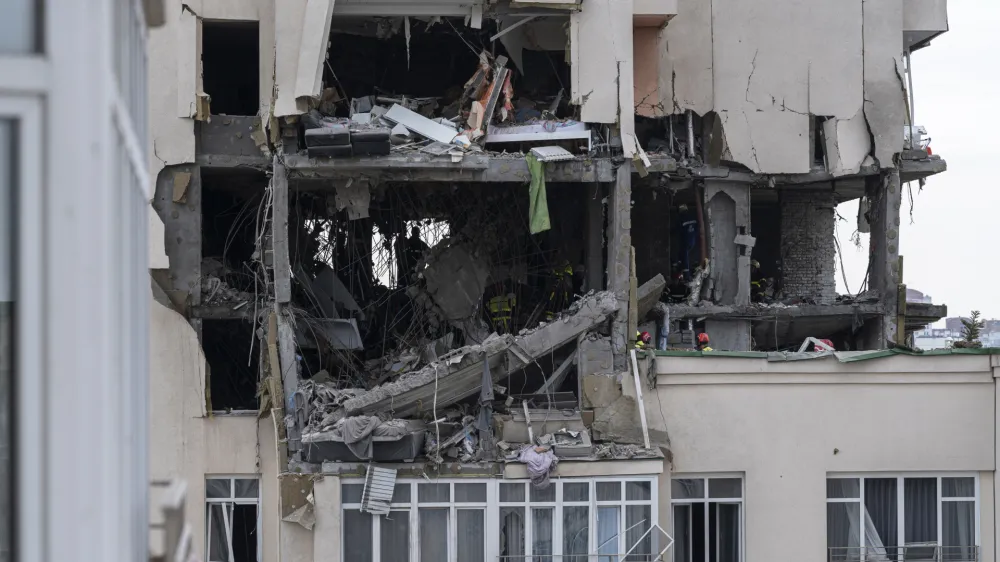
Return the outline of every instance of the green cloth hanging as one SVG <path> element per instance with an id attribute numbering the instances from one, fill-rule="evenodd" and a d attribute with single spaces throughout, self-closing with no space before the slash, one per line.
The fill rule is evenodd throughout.
<path id="1" fill-rule="evenodd" d="M 531 177 L 529 192 L 529 230 L 532 235 L 551 229 L 547 200 L 544 167 L 544 162 L 539 161 L 530 151 L 525 157 Z"/>

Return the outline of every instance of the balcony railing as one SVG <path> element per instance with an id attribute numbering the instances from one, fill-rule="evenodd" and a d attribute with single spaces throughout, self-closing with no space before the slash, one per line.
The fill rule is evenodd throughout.
<path id="1" fill-rule="evenodd" d="M 979 546 L 945 546 L 933 544 L 911 544 L 906 546 L 896 547 L 863 547 L 829 548 L 828 562 L 980 562 Z"/>

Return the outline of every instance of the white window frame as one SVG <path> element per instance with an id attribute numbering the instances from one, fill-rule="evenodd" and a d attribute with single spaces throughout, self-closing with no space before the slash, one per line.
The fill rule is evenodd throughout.
<path id="1" fill-rule="evenodd" d="M 419 508 L 449 508 L 448 560 L 443 562 L 461 562 L 456 551 L 457 539 L 457 512 L 466 509 L 484 509 L 485 539 L 485 561 L 497 561 L 500 551 L 499 528 L 501 507 L 525 507 L 524 558 L 511 562 L 527 562 L 533 559 L 532 528 L 532 508 L 553 508 L 552 555 L 538 555 L 556 561 L 563 559 L 563 507 L 588 506 L 588 560 L 601 560 L 596 554 L 597 520 L 597 507 L 614 506 L 620 507 L 618 545 L 615 554 L 622 555 L 632 546 L 626 544 L 626 510 L 628 506 L 641 505 L 650 507 L 650 527 L 658 524 L 658 488 L 656 475 L 639 476 L 614 476 L 552 479 L 552 484 L 556 489 L 555 501 L 546 502 L 532 501 L 530 483 L 525 480 L 513 480 L 470 478 L 446 478 L 430 480 L 399 479 L 395 485 L 410 485 L 410 502 L 390 503 L 390 511 L 409 511 L 409 562 L 420 562 Z M 486 484 L 486 502 L 454 502 L 456 484 Z M 450 484 L 450 502 L 419 502 L 419 484 Z M 563 502 L 563 483 L 588 483 L 588 502 Z M 517 484 L 525 487 L 525 501 L 500 502 L 500 484 Z M 620 484 L 621 499 L 612 501 L 597 501 L 596 488 L 598 482 Z M 650 500 L 627 500 L 626 482 L 644 482 L 649 484 Z M 375 516 L 372 523 L 373 561 L 380 562 L 380 526 L 382 517 Z M 340 485 L 364 485 L 364 479 L 343 478 Z M 342 502 L 341 511 L 360 510 L 361 504 Z M 346 560 L 346 540 L 341 540 L 341 558 Z M 657 538 L 651 538 L 655 547 Z M 342 525 L 341 538 L 345 530 Z"/>
<path id="2" fill-rule="evenodd" d="M 205 560 L 211 562 L 211 530 L 212 512 L 211 508 L 213 504 L 253 505 L 257 506 L 257 513 L 255 526 L 257 561 L 260 562 L 262 553 L 262 537 L 261 488 L 262 482 L 259 474 L 249 475 L 205 475 L 205 506 L 206 512 L 205 529 L 206 533 L 205 552 Z M 225 498 L 208 498 L 207 483 L 211 480 L 230 480 L 230 496 Z M 254 480 L 258 482 L 257 497 L 235 497 L 236 486 L 235 480 Z M 232 551 L 231 520 L 227 528 L 229 535 L 229 552 L 232 557 Z"/>
<path id="3" fill-rule="evenodd" d="M 937 547 L 954 545 L 942 545 L 943 531 L 943 513 L 942 504 L 949 501 L 974 502 L 975 532 L 975 546 L 977 550 L 982 548 L 981 528 L 980 481 L 979 472 L 908 472 L 876 473 L 828 473 L 825 479 L 859 479 L 859 498 L 826 498 L 826 503 L 858 503 L 864 509 L 864 479 L 897 479 L 897 515 L 897 547 L 904 547 L 905 516 L 904 507 L 904 478 L 937 478 Z M 946 498 L 942 497 L 942 478 L 973 478 L 975 497 L 962 497 Z M 859 517 L 860 527 L 859 531 L 861 552 L 867 547 L 864 529 L 865 524 L 864 517 Z M 824 490 L 827 485 L 824 480 Z"/>
<path id="4" fill-rule="evenodd" d="M 739 530 L 738 559 L 741 562 L 745 559 L 745 515 L 746 509 L 745 502 L 746 490 L 745 475 L 741 473 L 673 473 L 671 477 L 671 489 L 674 480 L 702 480 L 704 493 L 702 498 L 674 498 L 671 493 L 671 536 L 676 537 L 676 531 L 673 527 L 674 521 L 674 505 L 685 505 L 704 504 L 704 527 L 705 561 L 690 561 L 692 562 L 708 562 L 710 557 L 709 540 L 709 513 L 708 504 L 713 503 L 720 504 L 737 504 L 739 508 Z M 739 479 L 741 486 L 741 496 L 737 498 L 715 498 L 709 497 L 709 480 L 715 479 Z M 676 548 L 671 548 L 671 558 L 677 562 L 689 562 L 676 560 Z M 692 559 L 694 554 L 692 550 Z"/>
<path id="5" fill-rule="evenodd" d="M 37 377 L 25 375 L 41 372 L 43 363 L 42 308 L 43 251 L 42 244 L 43 139 L 42 134 L 44 105 L 41 96 L 0 94 L 0 119 L 14 121 L 16 125 L 13 139 L 18 148 L 15 163 L 17 175 L 10 194 L 12 198 L 11 217 L 15 222 L 13 257 L 16 261 L 14 270 L 3 273 L 17 278 L 10 281 L 16 282 L 16 345 L 17 361 L 12 374 L 12 387 L 16 393 L 11 402 L 12 447 L 11 458 L 17 481 L 11 480 L 11 488 L 20 498 L 44 497 L 43 474 L 37 467 L 44 466 L 42 447 L 38 444 L 44 442 L 41 415 L 43 411 L 43 381 Z M 18 521 L 17 559 L 41 558 L 41 552 L 34 549 L 41 544 L 44 526 L 43 502 L 25 501 L 8 507 L 11 519 Z"/>

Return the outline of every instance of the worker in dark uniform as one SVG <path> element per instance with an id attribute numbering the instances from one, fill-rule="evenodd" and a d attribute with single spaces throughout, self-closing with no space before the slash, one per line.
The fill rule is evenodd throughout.
<path id="1" fill-rule="evenodd" d="M 425 253 L 429 250 L 429 246 L 421 239 L 421 234 L 420 227 L 416 225 L 411 228 L 410 237 L 407 239 L 402 233 L 397 238 L 396 250 L 397 272 L 397 280 L 400 285 L 406 285 L 410 283 L 415 276 L 415 269 Z"/>

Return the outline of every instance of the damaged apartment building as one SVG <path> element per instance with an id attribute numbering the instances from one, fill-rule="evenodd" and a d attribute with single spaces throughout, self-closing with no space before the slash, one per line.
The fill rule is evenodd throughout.
<path id="1" fill-rule="evenodd" d="M 944 306 L 906 303 L 898 241 L 902 190 L 946 169 L 915 122 L 909 56 L 947 28 L 942 2 L 887 0 L 762 1 L 713 0 L 241 0 L 222 2 L 169 1 L 167 23 L 150 37 L 150 79 L 155 187 L 152 247 L 155 307 L 152 315 L 154 468 L 187 477 L 197 504 L 189 509 L 207 560 L 516 560 L 537 557 L 661 560 L 671 535 L 656 500 L 670 473 L 669 428 L 647 401 L 657 398 L 654 350 L 691 350 L 703 331 L 717 352 L 796 351 L 807 337 L 827 340 L 838 350 L 870 350 L 903 345 L 908 333 L 946 315 Z M 859 198 L 861 211 L 848 227 L 872 236 L 868 276 L 859 294 L 836 293 L 836 205 Z M 653 337 L 636 350 L 641 331 Z"/>

